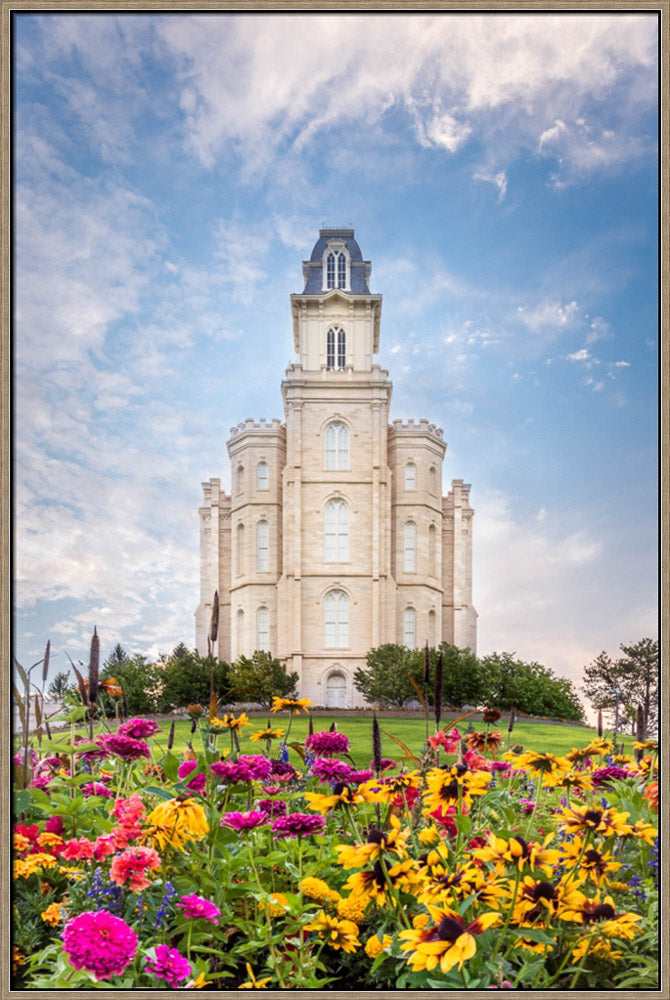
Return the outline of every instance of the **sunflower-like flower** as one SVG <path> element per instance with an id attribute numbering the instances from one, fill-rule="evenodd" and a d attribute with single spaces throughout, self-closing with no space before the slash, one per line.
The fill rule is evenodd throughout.
<path id="1" fill-rule="evenodd" d="M 587 771 L 577 770 L 572 770 L 562 775 L 556 783 L 554 787 L 564 789 L 570 794 L 574 789 L 578 792 L 589 792 L 593 790 L 593 783 L 591 773 Z"/>
<path id="2" fill-rule="evenodd" d="M 490 773 L 483 771 L 472 772 L 462 764 L 456 764 L 448 769 L 431 769 L 426 776 L 427 791 L 424 795 L 424 805 L 429 814 L 443 807 L 460 802 L 469 810 L 473 796 L 485 795 L 492 778 Z"/>
<path id="3" fill-rule="evenodd" d="M 590 830 L 608 837 L 612 835 L 624 836 L 632 833 L 632 827 L 626 823 L 629 813 L 619 812 L 612 808 L 608 809 L 595 808 L 587 805 L 581 806 L 571 806 L 559 810 L 556 815 L 559 826 L 563 828 L 567 834 L 571 834 Z"/>
<path id="4" fill-rule="evenodd" d="M 562 846 L 562 863 L 572 871 L 575 877 L 580 883 L 590 879 L 599 887 L 610 884 L 609 874 L 616 872 L 621 868 L 621 863 L 614 860 L 613 856 L 610 852 L 603 853 L 592 847 L 585 849 L 583 838 L 578 835 L 570 842 L 565 842 Z M 574 869 L 579 860 L 579 870 Z"/>
<path id="5" fill-rule="evenodd" d="M 621 938 L 631 940 L 640 932 L 639 922 L 643 919 L 642 915 L 629 912 L 617 913 L 615 903 L 611 896 L 606 896 L 602 901 L 598 898 L 590 899 L 577 891 L 570 902 L 563 907 L 560 915 L 564 920 L 580 923 L 589 926 L 596 926 L 600 935 L 607 938 Z"/>
<path id="6" fill-rule="evenodd" d="M 142 836 L 142 844 L 150 841 L 155 848 L 162 852 L 168 845 L 177 850 L 184 850 L 186 845 L 191 842 L 198 842 L 204 839 L 210 830 L 204 809 L 197 801 L 191 798 L 183 799 L 175 798 L 159 803 L 146 819 L 147 826 Z"/>
<path id="7" fill-rule="evenodd" d="M 335 783 L 332 795 L 305 792 L 304 796 L 310 808 L 319 812 L 324 816 L 331 810 L 343 805 L 352 805 L 364 801 L 363 796 L 354 791 L 346 784 L 340 781 Z"/>
<path id="8" fill-rule="evenodd" d="M 273 728 L 268 725 L 265 729 L 257 730 L 253 734 L 249 734 L 249 739 L 254 742 L 269 741 L 281 738 L 284 733 L 284 730 L 280 728 Z"/>
<path id="9" fill-rule="evenodd" d="M 243 983 L 237 988 L 242 989 L 267 989 L 267 983 L 271 981 L 271 977 L 267 977 L 260 979 L 256 979 L 250 964 L 245 962 L 247 973 L 249 979 Z"/>
<path id="10" fill-rule="evenodd" d="M 308 715 L 308 708 L 313 705 L 313 702 L 305 698 L 301 699 L 282 698 L 273 696 L 272 713 L 286 709 L 293 713 L 299 714 L 302 710 Z"/>
<path id="11" fill-rule="evenodd" d="M 520 884 L 512 918 L 514 923 L 520 926 L 547 926 L 559 912 L 571 903 L 579 905 L 581 895 L 569 877 L 554 883 L 529 876 L 525 876 Z"/>
<path id="12" fill-rule="evenodd" d="M 359 931 L 357 924 L 350 920 L 343 919 L 327 914 L 322 910 L 311 922 L 305 925 L 305 930 L 317 933 L 321 939 L 326 941 L 329 946 L 337 950 L 342 950 L 350 953 L 355 951 L 361 945 L 358 939 Z"/>
<path id="13" fill-rule="evenodd" d="M 344 888 L 349 891 L 351 897 L 360 898 L 365 907 L 372 900 L 379 907 L 385 907 L 390 886 L 400 889 L 411 889 L 422 881 L 415 869 L 415 862 L 411 859 L 398 862 L 390 867 L 385 864 L 382 858 L 378 858 L 372 868 L 353 874 L 347 879 Z M 392 904 L 396 901 L 391 897 Z"/>
<path id="14" fill-rule="evenodd" d="M 425 905 L 436 905 L 448 907 L 456 901 L 475 896 L 480 904 L 492 909 L 498 909 L 502 900 L 510 896 L 510 892 L 503 884 L 493 879 L 474 864 L 466 864 L 455 871 L 450 870 L 450 866 L 437 864 L 432 869 L 418 895 L 419 901 Z"/>
<path id="15" fill-rule="evenodd" d="M 609 940 L 589 934 L 579 939 L 576 945 L 572 950 L 572 964 L 576 966 L 588 951 L 593 958 L 611 962 L 615 962 L 622 958 L 623 954 L 622 952 L 613 948 Z"/>
<path id="16" fill-rule="evenodd" d="M 414 971 L 431 971 L 439 965 L 440 971 L 445 975 L 456 965 L 461 969 L 465 962 L 476 954 L 476 937 L 499 921 L 499 916 L 494 913 L 485 913 L 467 925 L 461 917 L 452 911 L 429 907 L 433 923 L 423 928 L 401 931 L 399 936 L 402 940 L 401 949 L 408 953 L 407 959 Z"/>
<path id="17" fill-rule="evenodd" d="M 544 785 L 550 787 L 557 785 L 562 779 L 565 774 L 571 770 L 571 763 L 567 757 L 558 757 L 552 754 L 534 751 L 527 751 L 515 759 L 513 764 L 514 770 L 526 770 L 537 776 L 541 776 Z"/>
<path id="18" fill-rule="evenodd" d="M 642 820 L 637 820 L 630 828 L 630 835 L 642 839 L 652 846 L 658 834 L 658 829 L 652 825 Z"/>
<path id="19" fill-rule="evenodd" d="M 658 813 L 658 781 L 653 781 L 648 784 L 643 793 L 643 797 L 647 800 L 651 809 L 656 813 Z"/>
<path id="20" fill-rule="evenodd" d="M 496 874 L 502 875 L 506 872 L 508 863 L 512 863 L 521 871 L 527 866 L 533 873 L 536 869 L 551 877 L 562 853 L 556 849 L 547 847 L 555 834 L 549 833 L 541 844 L 534 842 L 527 842 L 523 837 L 514 835 L 507 840 L 490 835 L 488 846 L 471 851 L 473 859 L 480 861 L 492 863 Z"/>
<path id="21" fill-rule="evenodd" d="M 486 731 L 482 732 L 474 731 L 466 736 L 466 744 L 468 749 L 482 754 L 488 752 L 497 753 L 503 742 L 503 737 L 501 731 Z"/>
<path id="22" fill-rule="evenodd" d="M 338 857 L 338 863 L 346 870 L 354 868 L 362 868 L 383 854 L 395 854 L 401 858 L 407 858 L 406 843 L 410 835 L 410 830 L 402 830 L 400 821 L 392 814 L 389 819 L 392 828 L 383 831 L 373 827 L 368 830 L 366 843 L 355 845 L 337 845 L 336 850 Z"/>
<path id="23" fill-rule="evenodd" d="M 226 714 L 221 718 L 215 717 L 210 720 L 210 725 L 214 727 L 227 729 L 233 731 L 240 732 L 242 728 L 253 724 L 249 719 L 246 713 L 242 712 L 237 718 L 232 714 Z"/>

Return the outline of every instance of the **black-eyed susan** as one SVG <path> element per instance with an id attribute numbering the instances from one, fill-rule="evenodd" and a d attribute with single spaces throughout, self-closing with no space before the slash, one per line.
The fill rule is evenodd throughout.
<path id="1" fill-rule="evenodd" d="M 447 769 L 438 768 L 430 770 L 426 776 L 426 782 L 427 788 L 423 800 L 426 811 L 430 814 L 442 808 L 459 803 L 467 809 L 471 806 L 473 797 L 485 795 L 493 776 L 485 771 L 470 771 L 464 764 L 456 764 Z"/>
<path id="2" fill-rule="evenodd" d="M 237 989 L 267 989 L 267 983 L 271 982 L 271 977 L 265 977 L 261 979 L 256 979 L 252 969 L 249 963 L 245 963 L 247 972 L 249 979 L 241 984 Z"/>
<path id="3" fill-rule="evenodd" d="M 246 713 L 242 712 L 238 717 L 231 714 L 226 714 L 221 718 L 215 717 L 210 720 L 210 726 L 219 729 L 225 729 L 237 732 L 240 732 L 242 728 L 253 724 L 249 719 Z"/>
<path id="4" fill-rule="evenodd" d="M 601 852 L 593 846 L 586 848 L 584 839 L 578 834 L 571 842 L 564 842 L 562 846 L 562 864 L 573 872 L 574 876 L 580 883 L 588 879 L 594 882 L 599 887 L 605 884 L 610 884 L 609 876 L 621 869 L 621 863 L 616 861 L 610 852 Z"/>
<path id="5" fill-rule="evenodd" d="M 308 714 L 308 708 L 312 706 L 313 702 L 305 698 L 300 699 L 282 698 L 275 696 L 273 697 L 272 712 L 274 713 L 279 711 L 286 710 L 298 714 L 302 711 Z"/>
<path id="6" fill-rule="evenodd" d="M 563 907 L 559 915 L 565 920 L 580 923 L 590 927 L 597 926 L 598 933 L 602 936 L 608 938 L 621 938 L 631 940 L 641 931 L 639 923 L 643 919 L 642 915 L 629 912 L 617 913 L 615 902 L 611 896 L 607 896 L 602 900 L 597 897 L 593 899 L 589 898 L 576 891 L 570 900 Z"/>
<path id="7" fill-rule="evenodd" d="M 389 828 L 382 830 L 372 827 L 368 830 L 365 843 L 356 845 L 337 845 L 336 850 L 338 857 L 338 863 L 346 870 L 354 868 L 362 868 L 384 854 L 394 854 L 401 858 L 406 858 L 408 853 L 406 846 L 410 833 L 408 829 L 403 830 L 400 821 L 392 814 L 389 818 Z"/>
<path id="8" fill-rule="evenodd" d="M 644 840 L 652 846 L 658 834 L 658 829 L 651 824 L 647 823 L 643 820 L 637 820 L 630 828 L 630 835 Z"/>
<path id="9" fill-rule="evenodd" d="M 542 844 L 527 841 L 521 836 L 513 835 L 507 840 L 491 834 L 488 845 L 482 848 L 476 848 L 471 852 L 473 859 L 484 862 L 492 863 L 497 874 L 504 874 L 509 863 L 513 864 L 521 871 L 527 866 L 533 873 L 536 868 L 546 874 L 551 876 L 559 862 L 561 855 L 560 850 L 547 847 L 555 835 L 551 833 L 544 838 Z"/>
<path id="10" fill-rule="evenodd" d="M 525 876 L 518 888 L 512 919 L 513 923 L 519 926 L 547 926 L 560 913 L 561 909 L 573 903 L 578 905 L 582 897 L 569 877 L 556 882 Z M 513 887 L 510 882 L 510 892 Z"/>
<path id="11" fill-rule="evenodd" d="M 328 811 L 345 805 L 353 805 L 364 801 L 363 797 L 356 791 L 351 789 L 348 785 L 341 781 L 334 784 L 332 794 L 328 795 L 306 792 L 304 796 L 310 808 L 321 813 L 324 817 Z"/>
<path id="12" fill-rule="evenodd" d="M 384 907 L 389 899 L 395 903 L 389 889 L 411 889 L 423 882 L 416 868 L 416 862 L 410 859 L 387 866 L 380 857 L 370 869 L 355 873 L 348 878 L 344 887 L 352 897 L 359 897 L 366 904 L 372 900 L 379 907 Z"/>
<path id="13" fill-rule="evenodd" d="M 399 937 L 402 941 L 401 947 L 414 971 L 431 971 L 437 968 L 445 975 L 455 966 L 460 970 L 465 962 L 476 954 L 476 937 L 499 921 L 498 915 L 494 913 L 485 913 L 467 925 L 461 916 L 452 911 L 429 907 L 432 922 L 423 928 L 400 931 Z"/>
<path id="14" fill-rule="evenodd" d="M 585 805 L 569 805 L 557 811 L 556 818 L 558 825 L 568 834 L 591 831 L 608 837 L 612 835 L 624 836 L 632 832 L 631 826 L 626 823 L 629 813 L 620 812 L 612 808 L 606 809 Z"/>
<path id="15" fill-rule="evenodd" d="M 332 948 L 350 953 L 355 951 L 360 946 L 358 925 L 352 921 L 329 915 L 321 910 L 311 922 L 305 925 L 305 930 L 314 932 Z"/>
<path id="16" fill-rule="evenodd" d="M 577 965 L 587 953 L 594 958 L 614 963 L 622 959 L 623 953 L 613 947 L 609 940 L 589 934 L 579 939 L 578 943 L 573 947 L 571 955 L 573 965 Z"/>
<path id="17" fill-rule="evenodd" d="M 496 754 L 502 746 L 503 742 L 503 737 L 501 731 L 486 731 L 482 732 L 474 731 L 466 736 L 465 741 L 468 749 L 482 754 L 489 752 Z"/>
<path id="18" fill-rule="evenodd" d="M 514 770 L 525 770 L 536 776 L 541 778 L 543 785 L 550 787 L 556 786 L 570 770 L 572 766 L 567 757 L 558 757 L 553 754 L 534 751 L 527 751 L 518 757 L 512 765 Z"/>
<path id="19" fill-rule="evenodd" d="M 259 742 L 263 741 L 270 742 L 274 740 L 279 739 L 284 735 L 284 730 L 280 728 L 273 728 L 268 726 L 264 729 L 257 730 L 248 737 L 253 742 Z"/>

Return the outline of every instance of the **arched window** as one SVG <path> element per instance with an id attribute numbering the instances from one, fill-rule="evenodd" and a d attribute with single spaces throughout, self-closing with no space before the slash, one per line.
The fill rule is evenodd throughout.
<path id="1" fill-rule="evenodd" d="M 236 474 L 236 488 L 237 494 L 241 494 L 244 489 L 244 468 L 241 464 L 237 467 Z"/>
<path id="2" fill-rule="evenodd" d="M 260 461 L 257 466 L 257 490 L 268 490 L 268 464 L 264 461 Z"/>
<path id="3" fill-rule="evenodd" d="M 335 590 L 327 594 L 324 603 L 324 643 L 326 647 L 349 647 L 349 601 L 347 596 L 343 591 Z"/>
<path id="4" fill-rule="evenodd" d="M 413 607 L 407 607 L 404 612 L 404 644 L 408 649 L 412 649 L 416 648 L 416 613 Z"/>
<path id="5" fill-rule="evenodd" d="M 324 513 L 324 560 L 328 562 L 343 562 L 349 560 L 349 509 L 347 503 L 342 500 L 337 499 L 329 501 L 326 505 Z"/>
<path id="6" fill-rule="evenodd" d="M 430 487 L 430 491 L 431 495 L 436 496 L 438 495 L 437 484 L 437 471 L 435 467 L 431 466 L 429 473 Z"/>
<path id="7" fill-rule="evenodd" d="M 244 575 L 245 567 L 244 524 L 238 524 L 236 531 L 236 565 L 237 575 L 239 576 Z"/>
<path id="8" fill-rule="evenodd" d="M 269 651 L 269 612 L 267 607 L 262 606 L 257 609 L 256 633 L 257 631 L 256 642 L 256 649 L 260 651 Z"/>
<path id="9" fill-rule="evenodd" d="M 436 542 L 437 536 L 436 526 L 432 523 L 429 528 L 429 558 L 430 574 L 433 578 L 437 576 L 437 546 Z"/>
<path id="10" fill-rule="evenodd" d="M 324 464 L 326 470 L 344 470 L 349 468 L 349 431 L 346 425 L 339 421 L 335 421 L 326 426 L 324 437 Z"/>
<path id="11" fill-rule="evenodd" d="M 262 572 L 269 572 L 269 526 L 267 521 L 262 520 L 257 523 L 256 541 L 257 561 L 257 571 Z"/>
<path id="12" fill-rule="evenodd" d="M 343 371 L 346 367 L 346 336 L 345 331 L 341 328 L 331 328 L 327 331 L 326 356 L 326 366 L 328 370 L 336 370 Z"/>
<path id="13" fill-rule="evenodd" d="M 430 646 L 434 647 L 437 645 L 436 630 L 436 615 L 435 611 L 431 609 L 428 616 L 429 622 L 429 642 Z"/>
<path id="14" fill-rule="evenodd" d="M 326 289 L 339 288 L 346 289 L 346 256 L 343 251 L 333 250 L 327 254 L 326 261 Z"/>
<path id="15" fill-rule="evenodd" d="M 328 676 L 326 683 L 326 708 L 344 708 L 346 705 L 346 693 L 347 685 L 345 675 L 340 671 L 333 671 Z"/>
<path id="16" fill-rule="evenodd" d="M 416 526 L 413 521 L 409 521 L 405 524 L 404 531 L 404 559 L 403 564 L 405 572 L 414 572 L 416 568 Z"/>
<path id="17" fill-rule="evenodd" d="M 405 467 L 405 489 L 408 491 L 414 491 L 416 488 L 416 465 L 412 462 L 408 462 Z"/>

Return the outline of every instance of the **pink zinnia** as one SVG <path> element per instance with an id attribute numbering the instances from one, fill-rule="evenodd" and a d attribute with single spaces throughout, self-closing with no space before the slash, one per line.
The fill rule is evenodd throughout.
<path id="1" fill-rule="evenodd" d="M 240 755 L 236 761 L 220 761 L 211 765 L 212 772 L 225 781 L 232 784 L 239 783 L 246 783 L 256 780 L 262 780 L 268 777 L 272 772 L 272 763 L 262 755 Z"/>
<path id="2" fill-rule="evenodd" d="M 109 798 L 113 797 L 114 792 L 102 783 L 97 781 L 93 781 L 82 786 L 81 790 L 85 797 L 98 796 Z"/>
<path id="3" fill-rule="evenodd" d="M 117 734 L 135 739 L 151 736 L 161 731 L 160 727 L 155 721 L 144 718 L 133 718 L 120 725 L 117 730 Z"/>
<path id="4" fill-rule="evenodd" d="M 227 826 L 239 832 L 252 829 L 258 826 L 268 824 L 271 817 L 265 812 L 253 810 L 246 812 L 231 812 L 224 815 L 220 822 L 220 826 Z"/>
<path id="5" fill-rule="evenodd" d="M 210 901 L 195 894 L 182 896 L 177 906 L 183 909 L 185 916 L 189 918 L 202 918 L 214 924 L 219 924 L 220 910 Z"/>
<path id="6" fill-rule="evenodd" d="M 130 889 L 134 891 L 141 891 L 150 885 L 151 881 L 146 875 L 147 871 L 160 868 L 160 857 L 154 848 L 139 846 L 125 850 L 122 854 L 115 857 L 110 868 L 110 879 L 119 885 L 124 885 L 129 879 Z"/>
<path id="7" fill-rule="evenodd" d="M 124 920 L 104 910 L 93 912 L 85 912 L 67 921 L 62 932 L 63 950 L 72 966 L 78 970 L 85 969 L 93 974 L 97 980 L 107 979 L 113 975 L 122 973 L 133 960 L 136 953 L 138 941 L 136 934 Z"/>
<path id="8" fill-rule="evenodd" d="M 146 970 L 158 978 L 165 979 L 170 988 L 178 988 L 179 983 L 191 976 L 192 969 L 190 962 L 179 953 L 177 949 L 171 948 L 167 945 L 162 944 L 155 947 L 155 958 L 147 960 Z"/>
<path id="9" fill-rule="evenodd" d="M 205 774 L 199 771 L 191 780 L 186 783 L 186 787 L 197 793 L 202 792 L 206 786 L 207 780 Z M 198 760 L 195 761 L 185 761 L 180 764 L 178 770 L 178 776 L 179 780 L 183 780 L 190 774 L 199 767 Z"/>
<path id="10" fill-rule="evenodd" d="M 349 738 L 345 735 L 337 732 L 323 731 L 311 735 L 306 738 L 305 743 L 306 748 L 319 757 L 328 757 L 349 751 L 350 743 Z"/>
<path id="11" fill-rule="evenodd" d="M 326 758 L 317 758 L 314 763 L 312 770 L 314 775 L 325 781 L 345 781 L 349 780 L 354 770 L 351 766 L 342 761 Z"/>
<path id="12" fill-rule="evenodd" d="M 132 760 L 151 757 L 150 749 L 146 742 L 123 735 L 107 734 L 98 737 L 98 743 L 106 750 L 122 758 Z"/>
<path id="13" fill-rule="evenodd" d="M 287 838 L 308 836 L 312 834 L 322 832 L 325 827 L 325 818 L 312 814 L 293 813 L 284 817 L 280 817 L 273 822 L 272 829 L 276 839 L 283 837 Z"/>

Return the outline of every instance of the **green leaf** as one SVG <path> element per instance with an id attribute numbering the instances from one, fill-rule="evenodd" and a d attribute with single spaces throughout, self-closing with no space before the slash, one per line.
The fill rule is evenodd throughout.
<path id="1" fill-rule="evenodd" d="M 143 790 L 148 794 L 153 795 L 165 800 L 172 799 L 174 798 L 173 791 L 160 786 L 152 785 L 147 787 Z"/>

